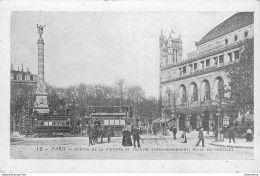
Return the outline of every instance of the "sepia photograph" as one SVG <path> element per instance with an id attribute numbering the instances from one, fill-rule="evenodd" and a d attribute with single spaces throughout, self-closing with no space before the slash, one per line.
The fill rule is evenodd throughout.
<path id="1" fill-rule="evenodd" d="M 0 171 L 7 172 L 13 171 L 38 172 L 71 172 L 73 167 L 78 168 L 74 172 L 222 172 L 240 173 L 244 171 L 259 171 L 256 166 L 259 161 L 258 139 L 259 135 L 257 115 L 257 102 L 259 98 L 257 87 L 257 63 L 254 59 L 260 52 L 254 50 L 259 42 L 254 36 L 259 39 L 259 11 L 253 6 L 254 2 L 243 3 L 239 1 L 214 3 L 216 9 L 208 8 L 211 3 L 206 3 L 204 8 L 195 2 L 178 2 L 172 10 L 173 3 L 166 2 L 162 3 L 149 2 L 135 3 L 102 2 L 98 3 L 61 3 L 60 7 L 49 6 L 45 4 L 33 6 L 20 5 L 20 9 L 12 5 L 6 7 L 7 15 L 0 18 L 4 19 L 0 24 L 10 24 L 3 29 L 10 28 L 0 39 L 0 46 L 6 46 L 7 59 L 3 59 L 3 66 L 0 70 L 7 73 L 1 87 L 6 87 L 2 104 L 3 112 L 3 146 L 8 149 L 1 151 L 5 159 Z M 4 38 L 9 40 L 6 44 Z"/>

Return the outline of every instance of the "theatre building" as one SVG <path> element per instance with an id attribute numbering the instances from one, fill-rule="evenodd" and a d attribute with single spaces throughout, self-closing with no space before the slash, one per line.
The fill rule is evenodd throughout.
<path id="1" fill-rule="evenodd" d="M 231 108 L 230 103 L 224 101 L 224 97 L 229 95 L 224 91 L 229 85 L 229 81 L 226 69 L 231 66 L 237 63 L 246 40 L 254 37 L 254 22 L 253 13 L 249 12 L 241 12 L 235 14 L 223 22 L 218 25 L 206 34 L 199 42 L 195 42 L 196 47 L 196 51 L 188 53 L 185 60 L 182 55 L 182 42 L 180 37 L 176 38 L 170 36 L 167 39 L 162 32 L 159 38 L 160 58 L 160 94 L 162 101 L 162 116 L 166 118 L 175 118 L 176 123 L 178 130 L 182 130 L 185 126 L 192 130 L 202 127 L 205 129 L 210 128 L 213 124 L 221 126 L 226 126 L 231 123 L 238 115 L 238 111 Z"/>

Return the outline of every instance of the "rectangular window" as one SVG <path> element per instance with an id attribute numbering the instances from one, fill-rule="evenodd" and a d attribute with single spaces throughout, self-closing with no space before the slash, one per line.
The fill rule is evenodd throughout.
<path id="1" fill-rule="evenodd" d="M 222 64 L 224 63 L 224 55 L 220 55 L 219 58 L 219 63 Z"/>
<path id="2" fill-rule="evenodd" d="M 56 122 L 53 122 L 53 125 L 56 125 Z"/>
<path id="3" fill-rule="evenodd" d="M 25 80 L 25 75 L 22 75 L 22 80 Z"/>
<path id="4" fill-rule="evenodd" d="M 213 57 L 215 65 L 218 65 L 218 57 L 214 57 L 214 59 Z"/>
<path id="5" fill-rule="evenodd" d="M 69 125 L 69 122 L 66 122 L 66 125 Z"/>
<path id="6" fill-rule="evenodd" d="M 207 67 L 210 66 L 210 59 L 207 59 L 206 61 L 206 65 Z"/>
<path id="7" fill-rule="evenodd" d="M 125 120 L 120 120 L 120 125 L 125 125 Z"/>
<path id="8" fill-rule="evenodd" d="M 48 122 L 44 122 L 44 126 L 48 126 Z"/>
<path id="9" fill-rule="evenodd" d="M 234 52 L 234 55 L 235 59 L 239 59 L 240 55 L 239 57 L 239 50 L 238 50 Z"/>
<path id="10" fill-rule="evenodd" d="M 233 54 L 232 53 L 228 53 L 229 59 L 231 63 L 233 60 Z"/>
<path id="11" fill-rule="evenodd" d="M 186 74 L 186 66 L 184 66 L 183 69 L 183 74 Z"/>
<path id="12" fill-rule="evenodd" d="M 51 126 L 52 126 L 52 122 L 49 122 L 48 125 Z"/>
<path id="13" fill-rule="evenodd" d="M 204 68 L 204 61 L 201 61 L 201 68 Z"/>
<path id="14" fill-rule="evenodd" d="M 183 71 L 182 68 L 179 68 L 179 75 L 182 76 L 183 75 Z"/>
<path id="15" fill-rule="evenodd" d="M 194 63 L 194 71 L 197 70 L 197 63 Z"/>
<path id="16" fill-rule="evenodd" d="M 30 81 L 33 81 L 33 75 L 30 75 Z"/>

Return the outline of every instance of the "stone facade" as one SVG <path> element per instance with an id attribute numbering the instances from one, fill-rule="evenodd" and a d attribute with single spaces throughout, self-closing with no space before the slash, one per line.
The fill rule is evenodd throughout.
<path id="1" fill-rule="evenodd" d="M 183 130 L 185 126 L 190 130 L 194 130 L 200 127 L 206 129 L 218 126 L 227 126 L 233 119 L 237 117 L 237 111 L 229 109 L 228 103 L 223 101 L 224 96 L 230 96 L 224 91 L 229 85 L 229 80 L 227 76 L 226 68 L 230 67 L 238 62 L 240 54 L 244 44 L 245 39 L 252 38 L 254 37 L 253 19 L 253 13 L 246 12 L 236 14 L 217 26 L 209 32 L 196 44 L 197 50 L 193 52 L 188 53 L 187 59 L 182 59 L 182 54 L 178 52 L 182 52 L 182 42 L 180 38 L 176 39 L 167 39 L 162 33 L 159 38 L 160 48 L 160 59 L 161 63 L 160 68 L 160 94 L 163 104 L 163 116 L 169 116 L 174 117 L 179 130 Z M 171 57 L 169 48 L 177 48 L 177 53 L 177 58 Z M 173 47 L 168 47 L 169 43 L 169 40 L 173 41 Z"/>

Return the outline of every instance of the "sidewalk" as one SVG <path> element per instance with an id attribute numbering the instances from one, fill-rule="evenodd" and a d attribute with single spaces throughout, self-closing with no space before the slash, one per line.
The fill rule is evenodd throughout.
<path id="1" fill-rule="evenodd" d="M 229 139 L 225 139 L 224 142 L 219 142 L 215 141 L 210 144 L 216 146 L 230 147 L 237 148 L 241 148 L 254 149 L 254 141 L 250 142 L 245 142 L 247 141 L 243 138 L 238 138 L 234 140 L 237 142 L 235 143 L 234 144 L 232 140 L 230 144 L 229 141 Z"/>

